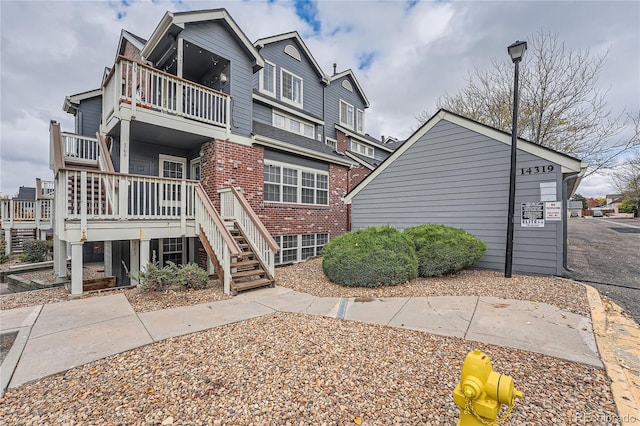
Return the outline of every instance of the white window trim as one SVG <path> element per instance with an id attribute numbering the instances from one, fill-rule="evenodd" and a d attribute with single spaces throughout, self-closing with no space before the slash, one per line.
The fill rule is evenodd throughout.
<path id="1" fill-rule="evenodd" d="M 337 150 L 337 139 L 326 137 L 325 140 L 325 144 L 331 147 L 335 150 Z"/>
<path id="2" fill-rule="evenodd" d="M 268 64 L 272 66 L 274 71 L 273 74 L 273 92 L 270 91 L 264 88 L 264 68 L 260 71 L 259 78 L 259 91 L 262 93 L 270 95 L 274 97 L 276 96 L 276 77 L 277 69 L 276 64 L 273 63 L 265 60 L 265 64 Z"/>
<path id="3" fill-rule="evenodd" d="M 190 159 L 190 164 L 189 177 L 191 180 L 195 180 L 194 176 L 194 172 L 195 166 L 200 166 L 201 166 L 201 161 L 201 157 L 197 157 L 191 160 Z M 202 171 L 201 167 L 200 168 L 200 180 L 202 177 Z"/>
<path id="4" fill-rule="evenodd" d="M 328 207 L 330 204 L 330 177 L 328 172 L 287 163 L 268 160 L 264 160 L 264 166 L 273 166 L 281 168 L 280 178 L 281 180 L 279 184 L 280 188 L 280 200 L 282 200 L 283 192 L 282 190 L 283 186 L 282 179 L 283 177 L 282 168 L 295 169 L 297 172 L 296 196 L 297 202 L 289 202 L 268 200 L 264 199 L 264 203 L 283 204 L 290 204 L 302 206 L 313 206 Z M 319 204 L 315 202 L 317 199 L 317 192 L 318 188 L 314 186 L 314 203 L 302 203 L 302 191 L 303 187 L 302 182 L 302 173 L 304 172 L 322 175 L 327 177 L 327 186 L 326 190 L 327 194 L 327 204 Z M 263 188 L 265 183 L 270 184 L 275 184 L 272 182 L 265 182 L 263 176 Z"/>
<path id="5" fill-rule="evenodd" d="M 361 109 L 356 109 L 354 115 L 355 113 L 354 121 L 355 129 L 354 129 L 357 133 L 362 134 L 366 133 L 365 132 L 365 114 L 363 110 Z M 361 120 L 357 119 L 359 114 L 360 114 L 361 118 Z M 361 126 L 361 128 L 359 128 L 359 123 Z"/>
<path id="6" fill-rule="evenodd" d="M 349 129 L 354 130 L 356 118 L 356 110 L 354 106 L 345 101 L 341 99 L 340 101 L 339 112 L 339 123 Z M 350 124 L 346 121 L 343 121 L 343 118 L 348 118 L 342 116 L 342 104 L 346 105 L 347 109 L 347 116 L 348 114 L 349 106 L 353 111 L 353 122 L 354 123 Z"/>
<path id="7" fill-rule="evenodd" d="M 280 100 L 285 103 L 298 107 L 302 108 L 304 101 L 304 83 L 303 78 L 281 67 L 280 70 Z M 283 74 L 285 73 L 289 74 L 292 76 L 300 80 L 300 104 L 283 96 L 283 87 L 284 81 Z"/>
<path id="8" fill-rule="evenodd" d="M 183 165 L 183 179 L 186 173 L 187 167 L 187 158 L 163 154 L 159 154 L 159 167 L 158 171 L 159 173 L 159 177 L 163 177 L 163 163 L 166 161 L 180 163 Z"/>
<path id="9" fill-rule="evenodd" d="M 315 124 L 307 121 L 302 120 L 298 118 L 291 117 L 290 115 L 277 111 L 272 111 L 272 124 L 273 126 L 287 131 L 291 133 L 297 134 L 315 140 L 316 130 Z M 277 115 L 284 118 L 285 126 L 283 127 L 277 126 L 275 122 L 275 116 Z M 300 123 L 300 132 L 291 131 L 290 122 L 293 121 Z M 304 125 L 311 127 L 313 132 L 313 136 L 309 136 L 304 133 Z"/>
<path id="10" fill-rule="evenodd" d="M 368 145 L 352 140 L 350 142 L 350 150 L 357 153 L 371 158 L 376 158 L 374 157 L 375 153 L 375 149 L 372 147 Z M 369 149 L 371 153 L 370 155 L 369 153 Z"/>
<path id="11" fill-rule="evenodd" d="M 278 257 L 280 261 L 276 264 L 278 265 L 301 262 L 306 259 L 302 259 L 302 239 L 303 235 L 314 235 L 314 246 L 304 246 L 307 247 L 314 247 L 314 256 L 318 256 L 317 247 L 318 249 L 318 235 L 326 235 L 327 239 L 323 247 L 330 241 L 330 232 L 312 232 L 304 234 L 292 234 L 278 235 L 273 238 L 279 243 L 277 244 L 282 245 L 282 237 L 296 237 L 296 244 L 295 248 L 296 252 L 296 260 L 283 263 L 282 258 L 282 252 L 280 252 Z M 293 251 L 293 248 L 289 249 Z"/>

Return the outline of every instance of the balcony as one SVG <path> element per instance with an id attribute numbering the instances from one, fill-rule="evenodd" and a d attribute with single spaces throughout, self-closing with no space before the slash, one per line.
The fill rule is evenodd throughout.
<path id="1" fill-rule="evenodd" d="M 231 97 L 226 94 L 127 59 L 119 57 L 103 84 L 103 101 L 102 132 L 109 133 L 123 118 L 166 127 L 211 138 L 228 137 L 230 132 L 231 114 Z"/>

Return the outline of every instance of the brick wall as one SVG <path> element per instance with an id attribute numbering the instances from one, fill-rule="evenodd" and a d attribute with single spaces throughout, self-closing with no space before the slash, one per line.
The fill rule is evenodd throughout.
<path id="1" fill-rule="evenodd" d="M 344 133 L 337 129 L 336 130 L 336 141 L 337 139 L 336 147 L 336 151 L 340 152 L 344 152 L 348 150 L 348 138 Z"/>
<path id="2" fill-rule="evenodd" d="M 368 176 L 372 171 L 361 165 L 356 168 L 350 170 L 349 177 L 349 190 L 353 189 L 357 185 Z"/>
<path id="3" fill-rule="evenodd" d="M 123 55 L 124 57 L 133 61 L 136 62 L 143 63 L 142 59 L 140 55 L 140 51 L 135 47 L 128 41 L 125 40 L 125 47 Z"/>
<path id="4" fill-rule="evenodd" d="M 341 200 L 342 194 L 347 192 L 348 167 L 329 164 L 329 206 L 314 206 L 274 203 L 265 203 L 263 194 L 264 148 L 260 146 L 249 147 L 228 141 L 216 140 L 203 145 L 201 151 L 201 177 L 202 185 L 218 210 L 220 206 L 219 189 L 232 186 L 240 187 L 245 197 L 267 229 L 273 235 L 286 235 L 328 232 L 331 238 L 347 232 L 347 208 Z"/>

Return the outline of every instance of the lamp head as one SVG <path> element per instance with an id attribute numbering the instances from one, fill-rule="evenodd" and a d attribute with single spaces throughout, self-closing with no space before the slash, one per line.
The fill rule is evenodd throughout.
<path id="1" fill-rule="evenodd" d="M 508 47 L 508 52 L 514 64 L 515 63 L 520 62 L 527 48 L 527 41 L 516 41 Z"/>

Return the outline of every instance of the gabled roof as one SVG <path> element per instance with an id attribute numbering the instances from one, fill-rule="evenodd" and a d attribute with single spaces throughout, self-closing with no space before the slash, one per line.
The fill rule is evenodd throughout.
<path id="1" fill-rule="evenodd" d="M 66 96 L 63 105 L 63 111 L 75 115 L 75 111 L 70 110 L 77 107 L 81 101 L 92 98 L 97 97 L 102 95 L 102 89 L 98 88 L 100 89 L 96 89 L 72 95 Z"/>
<path id="2" fill-rule="evenodd" d="M 289 132 L 254 120 L 253 125 L 253 132 L 256 143 L 300 155 L 318 159 L 346 166 L 354 165 L 354 161 L 335 151 L 330 147 L 322 142 Z"/>
<path id="3" fill-rule="evenodd" d="M 180 28 L 184 28 L 185 24 L 201 22 L 221 20 L 226 23 L 246 50 L 254 60 L 254 72 L 264 67 L 264 60 L 258 51 L 250 41 L 225 8 L 185 12 L 166 12 L 140 53 L 143 58 L 147 58 L 165 35 L 174 25 Z"/>
<path id="4" fill-rule="evenodd" d="M 147 41 L 144 39 L 123 29 L 121 31 L 117 52 L 117 55 L 122 55 L 124 52 L 124 42 L 125 40 L 129 42 L 140 51 L 143 49 Z"/>
<path id="5" fill-rule="evenodd" d="M 18 195 L 13 199 L 16 200 L 35 200 L 36 198 L 36 188 L 32 187 L 19 186 L 19 190 Z"/>
<path id="6" fill-rule="evenodd" d="M 347 204 L 370 182 L 380 174 L 438 123 L 444 120 L 476 132 L 506 145 L 511 145 L 511 134 L 499 130 L 443 109 L 441 109 L 427 121 L 417 130 L 370 174 L 347 194 L 344 199 Z M 560 165 L 563 173 L 577 173 L 578 177 L 572 188 L 576 189 L 589 164 L 582 162 L 578 159 L 523 139 L 518 138 L 518 149 Z M 569 195 L 573 194 L 570 190 Z"/>
<path id="7" fill-rule="evenodd" d="M 341 125 L 336 123 L 335 128 L 343 133 L 347 136 L 368 144 L 388 152 L 393 152 L 393 149 L 389 146 L 383 144 L 378 140 L 367 134 L 363 135 L 357 133 Z"/>
<path id="8" fill-rule="evenodd" d="M 286 33 L 272 36 L 260 39 L 257 40 L 254 44 L 257 48 L 261 48 L 268 44 L 270 44 L 286 40 L 295 40 L 303 50 L 308 59 L 311 63 L 316 71 L 318 75 L 325 83 L 329 83 L 330 77 L 324 73 L 315 59 L 302 39 L 296 31 Z"/>
<path id="9" fill-rule="evenodd" d="M 356 86 L 358 91 L 365 103 L 365 107 L 368 108 L 370 105 L 370 103 L 364 92 L 362 88 L 351 69 L 348 69 L 332 76 L 329 79 L 330 83 L 334 81 L 342 78 L 347 76 L 351 77 L 352 81 L 354 82 Z"/>
<path id="10" fill-rule="evenodd" d="M 364 155 L 347 150 L 345 151 L 345 155 L 370 170 L 373 170 L 379 165 L 380 161 L 369 157 L 364 156 Z"/>

